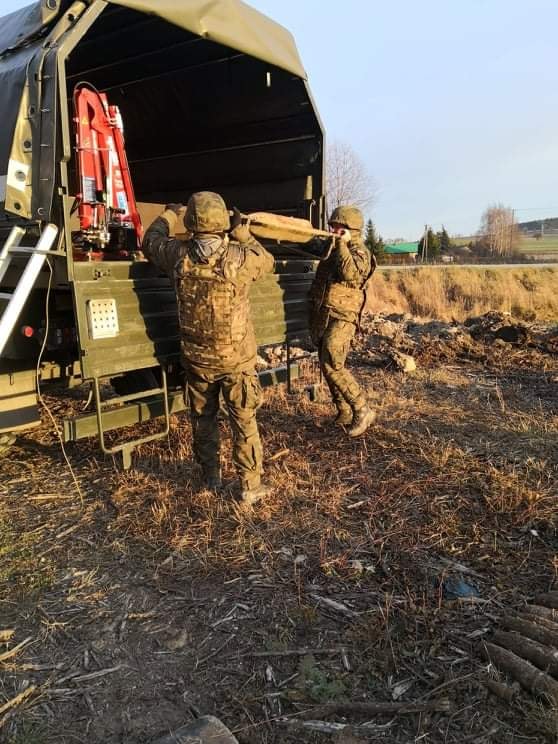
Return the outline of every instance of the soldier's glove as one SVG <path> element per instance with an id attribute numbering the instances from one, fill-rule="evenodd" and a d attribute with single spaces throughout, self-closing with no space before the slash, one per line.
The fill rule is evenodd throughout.
<path id="1" fill-rule="evenodd" d="M 232 239 L 241 243 L 247 243 L 251 238 L 251 234 L 248 222 L 243 223 L 243 217 L 238 208 L 234 207 L 232 211 L 233 212 L 231 222 L 231 226 L 230 235 Z"/>
<path id="2" fill-rule="evenodd" d="M 177 216 L 181 216 L 179 215 L 185 210 L 185 206 L 181 203 L 172 203 L 166 205 L 165 210 L 173 211 Z"/>
<path id="3" fill-rule="evenodd" d="M 332 243 L 331 250 L 341 249 L 347 247 L 351 239 L 351 234 L 349 230 L 344 229 L 343 231 L 338 232 L 334 234 Z"/>

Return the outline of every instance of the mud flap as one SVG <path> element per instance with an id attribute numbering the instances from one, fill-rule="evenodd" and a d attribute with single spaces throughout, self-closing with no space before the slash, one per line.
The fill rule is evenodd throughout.
<path id="1" fill-rule="evenodd" d="M 34 369 L 9 372 L 0 372 L 0 433 L 20 431 L 38 426 L 41 422 L 36 391 L 36 371 Z"/>

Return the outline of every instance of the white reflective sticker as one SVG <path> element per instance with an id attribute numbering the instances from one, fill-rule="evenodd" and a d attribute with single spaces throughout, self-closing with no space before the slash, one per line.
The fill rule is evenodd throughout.
<path id="1" fill-rule="evenodd" d="M 128 212 L 128 205 L 126 196 L 125 192 L 117 192 L 117 200 L 119 209 L 120 209 L 127 214 Z"/>
<path id="2" fill-rule="evenodd" d="M 8 165 L 7 182 L 7 187 L 15 189 L 22 192 L 25 191 L 27 184 L 27 180 L 29 172 L 29 165 L 10 158 Z"/>
<path id="3" fill-rule="evenodd" d="M 83 176 L 82 181 L 82 194 L 83 202 L 87 204 L 95 204 L 97 200 L 96 197 L 96 183 L 95 178 L 91 177 Z"/>
<path id="4" fill-rule="evenodd" d="M 106 338 L 111 338 L 117 336 L 119 332 L 119 327 L 117 309 L 115 300 L 111 298 L 109 299 L 100 299 L 96 300 L 92 299 L 87 302 L 87 314 L 89 330 L 89 335 L 92 340 L 96 340 Z"/>
<path id="5" fill-rule="evenodd" d="M 4 175 L 0 176 L 0 201 L 5 201 L 6 191 L 7 175 Z"/>

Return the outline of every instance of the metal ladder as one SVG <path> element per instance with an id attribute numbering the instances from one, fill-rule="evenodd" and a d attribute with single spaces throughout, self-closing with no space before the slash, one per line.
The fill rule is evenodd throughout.
<path id="1" fill-rule="evenodd" d="M 161 366 L 161 377 L 162 383 L 160 387 L 104 400 L 101 395 L 100 380 L 97 376 L 92 379 L 97 423 L 97 428 L 101 449 L 107 455 L 121 454 L 123 467 L 126 470 L 130 468 L 132 463 L 132 454 L 135 448 L 142 444 L 166 438 L 170 431 L 170 420 L 169 397 L 166 371 L 165 367 Z M 103 413 L 108 408 L 136 401 L 148 402 L 151 397 L 162 395 L 163 407 L 165 424 L 163 430 L 158 432 L 113 446 L 107 445 L 105 436 L 106 432 Z"/>
<path id="2" fill-rule="evenodd" d="M 0 253 L 0 289 L 13 255 L 29 255 L 29 259 L 14 291 L 10 292 L 0 292 L 0 301 L 8 301 L 0 317 L 0 358 L 12 333 L 25 304 L 34 286 L 46 258 L 49 254 L 54 255 L 52 248 L 58 234 L 58 227 L 53 224 L 47 224 L 42 233 L 36 247 L 20 247 L 20 243 L 25 234 L 25 229 L 17 226 L 12 229 Z"/>

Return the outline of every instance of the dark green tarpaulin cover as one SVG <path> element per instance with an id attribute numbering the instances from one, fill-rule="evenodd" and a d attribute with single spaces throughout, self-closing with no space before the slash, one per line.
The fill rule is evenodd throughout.
<path id="1" fill-rule="evenodd" d="M 274 77 L 274 93 L 278 108 L 269 112 L 270 132 L 254 118 L 246 124 L 256 128 L 262 141 L 296 138 L 308 149 L 302 140 L 312 135 L 315 127 L 304 124 L 305 113 L 314 111 L 306 92 L 300 97 L 292 86 L 282 99 L 280 85 L 286 85 L 290 75 L 305 85 L 306 76 L 293 38 L 288 31 L 240 0 L 99 0 L 42 0 L 0 19 L 0 109 L 4 117 L 0 129 L 0 203 L 5 201 L 5 211 L 29 219 L 50 213 L 54 159 L 45 148 L 52 147 L 53 135 L 44 128 L 55 124 L 54 115 L 41 125 L 41 136 L 47 137 L 40 152 L 48 161 L 38 158 L 38 104 L 30 105 L 23 96 L 26 84 L 37 87 L 37 73 L 28 74 L 28 67 L 49 56 L 51 67 L 56 64 L 57 44 L 52 42 L 54 33 L 57 37 L 79 17 L 85 19 L 89 12 L 102 19 L 119 6 L 124 13 L 150 16 L 163 28 L 168 24 L 209 42 L 214 42 L 216 48 L 226 47 L 240 53 L 243 60 L 257 60 L 284 71 L 283 80 Z M 20 100 L 25 112 L 33 110 L 33 132 L 20 133 L 14 142 L 16 124 L 28 119 L 20 116 Z M 308 163 L 318 155 L 313 152 L 289 152 L 289 162 L 304 163 L 304 176 L 309 173 Z M 117 100 L 120 86 L 112 93 L 116 103 L 133 112 L 134 96 L 129 92 L 126 101 Z M 143 153 L 141 159 L 175 155 L 167 151 Z M 273 117 L 285 120 L 280 135 L 272 128 Z M 56 111 L 54 87 L 46 111 Z M 40 93 L 44 97 L 46 88 L 45 81 L 54 78 L 51 70 L 44 78 Z M 181 101 L 179 105 L 186 109 L 189 119 L 193 116 L 187 101 Z M 219 142 L 220 146 L 243 145 L 243 141 Z M 140 187 L 142 183 L 140 166 L 135 164 L 136 174 Z M 23 190 L 17 179 L 26 174 L 27 180 Z M 147 81 L 142 89 L 149 90 L 148 72 L 141 68 Z M 33 154 L 24 146 L 25 142 L 33 142 Z M 130 154 L 134 154 L 134 141 L 130 139 Z M 164 33 L 158 41 L 164 50 Z M 213 137 L 215 133 L 206 124 L 205 129 Z M 204 90 L 195 90 L 200 101 Z M 276 180 L 285 179 L 285 173 L 279 173 Z M 233 127 L 222 121 L 221 129 Z M 250 76 L 249 69 L 243 67 L 243 74 Z M 216 185 L 221 185 L 226 174 L 223 167 L 223 177 Z M 172 89 L 171 76 L 165 79 Z M 175 106 L 177 118 L 180 114 L 179 107 Z M 151 137 L 152 148 L 157 138 Z M 113 72 L 117 67 L 112 59 Z M 275 177 L 268 167 L 270 178 Z M 211 163 L 203 163 L 206 170 Z M 240 87 L 238 96 L 244 95 Z"/>
<path id="2" fill-rule="evenodd" d="M 244 53 L 288 71 L 302 78 L 307 78 L 293 38 L 286 29 L 240 0 L 109 0 L 114 3 L 143 13 L 155 15 L 186 30 Z M 37 34 L 70 4 L 67 0 L 56 2 L 43 0 L 4 17 L 0 23 L 0 54 L 7 49 L 23 43 Z"/>

